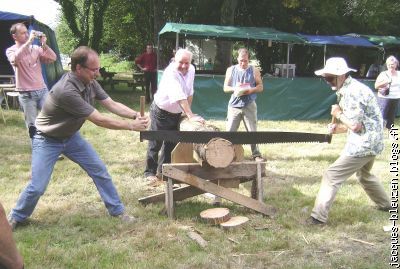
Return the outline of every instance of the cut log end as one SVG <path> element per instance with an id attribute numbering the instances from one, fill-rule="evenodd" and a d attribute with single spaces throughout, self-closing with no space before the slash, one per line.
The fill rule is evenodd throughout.
<path id="1" fill-rule="evenodd" d="M 208 209 L 203 211 L 200 213 L 200 217 L 206 222 L 215 225 L 217 225 L 224 222 L 228 221 L 230 218 L 229 213 L 229 209 L 225 208 L 211 208 L 213 209 Z"/>
<path id="2" fill-rule="evenodd" d="M 247 217 L 241 216 L 234 216 L 227 221 L 222 223 L 220 223 L 220 226 L 225 229 L 231 229 L 239 227 L 246 223 L 249 219 Z"/>
<path id="3" fill-rule="evenodd" d="M 210 166 L 217 168 L 222 168 L 226 167 L 231 164 L 235 157 L 235 150 L 233 145 L 230 141 L 220 138 L 214 138 L 209 141 L 205 147 L 205 159 Z"/>

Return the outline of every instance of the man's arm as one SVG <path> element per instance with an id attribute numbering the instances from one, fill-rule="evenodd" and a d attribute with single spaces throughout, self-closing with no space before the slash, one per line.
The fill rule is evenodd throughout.
<path id="1" fill-rule="evenodd" d="M 378 89 L 386 87 L 390 82 L 390 78 L 388 76 L 385 72 L 385 71 L 380 73 L 375 82 L 375 89 Z"/>
<path id="2" fill-rule="evenodd" d="M 337 125 L 334 129 L 334 133 L 339 133 L 344 132 L 348 129 L 356 133 L 362 130 L 362 123 L 358 122 L 354 122 L 346 117 L 339 106 L 340 105 L 333 105 L 331 111 L 331 115 L 338 119 L 342 124 Z"/>
<path id="3" fill-rule="evenodd" d="M 35 37 L 34 31 L 31 31 L 28 41 L 22 45 L 18 48 L 14 50 L 7 49 L 6 52 L 7 57 L 12 66 L 18 66 L 19 63 L 28 52 L 29 54 L 29 47 L 32 46 L 33 41 Z"/>
<path id="4" fill-rule="evenodd" d="M 3 207 L 0 202 L 0 268 L 4 268 L 17 269 L 23 268 L 23 260 L 16 247 L 16 245 L 12 235 L 12 231 L 10 226 L 7 220 L 5 212 Z"/>
<path id="5" fill-rule="evenodd" d="M 230 86 L 231 82 L 232 67 L 228 67 L 226 73 L 224 83 L 224 87 L 223 89 L 225 93 L 233 93 L 235 89 L 235 87 Z"/>
<path id="6" fill-rule="evenodd" d="M 144 54 L 143 54 L 139 56 L 135 59 L 135 62 L 137 66 L 138 66 L 140 70 L 145 71 L 146 71 L 144 67 L 142 66 L 143 62 L 143 60 Z"/>
<path id="7" fill-rule="evenodd" d="M 148 123 L 148 118 L 146 117 L 140 117 L 134 120 L 122 120 L 109 117 L 102 114 L 98 111 L 95 109 L 87 118 L 88 120 L 92 122 L 98 126 L 110 129 L 121 130 L 142 131 L 147 129 Z"/>
<path id="8" fill-rule="evenodd" d="M 191 104 L 193 96 L 189 96 L 188 99 L 179 100 L 178 102 L 180 106 L 186 115 L 189 119 L 190 120 L 197 121 L 203 123 L 206 121 L 199 115 L 193 113 L 191 109 Z"/>
<path id="9" fill-rule="evenodd" d="M 109 111 L 121 117 L 132 119 L 135 119 L 139 117 L 139 116 L 138 112 L 135 111 L 123 104 L 118 102 L 116 102 L 109 97 L 106 99 L 99 102 Z"/>
<path id="10" fill-rule="evenodd" d="M 47 38 L 45 35 L 43 35 L 41 41 L 42 45 L 40 55 L 40 61 L 43 63 L 48 64 L 54 62 L 57 58 L 56 53 L 46 44 Z"/>
<path id="11" fill-rule="evenodd" d="M 256 85 L 254 88 L 249 89 L 247 94 L 258 93 L 263 91 L 263 84 L 260 71 L 258 68 L 254 67 L 254 73 Z"/>

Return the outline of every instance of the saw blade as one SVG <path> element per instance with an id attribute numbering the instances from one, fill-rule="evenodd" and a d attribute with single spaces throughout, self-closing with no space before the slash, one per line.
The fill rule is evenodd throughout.
<path id="1" fill-rule="evenodd" d="M 253 132 L 224 132 L 202 131 L 181 131 L 160 130 L 156 131 L 144 131 L 140 132 L 140 140 L 146 140 L 165 141 L 177 143 L 179 142 L 184 143 L 206 144 L 213 138 L 222 138 L 227 140 L 234 144 L 255 144 L 278 143 L 292 143 L 307 142 L 326 143 L 330 143 L 332 136 L 328 134 L 307 133 L 301 132 L 285 132 L 275 131 Z"/>

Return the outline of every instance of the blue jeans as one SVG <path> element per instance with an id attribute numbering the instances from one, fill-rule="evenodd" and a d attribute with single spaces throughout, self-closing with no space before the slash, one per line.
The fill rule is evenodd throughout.
<path id="1" fill-rule="evenodd" d="M 162 164 L 171 162 L 171 153 L 177 143 L 158 141 L 148 141 L 148 145 L 146 161 L 146 168 L 144 173 L 145 177 L 152 176 L 162 173 Z M 174 114 L 161 109 L 153 102 L 150 107 L 150 115 L 151 123 L 150 130 L 178 130 L 181 113 Z M 161 148 L 163 148 L 161 152 L 160 159 L 158 155 Z"/>
<path id="2" fill-rule="evenodd" d="M 46 88 L 45 88 L 33 91 L 19 92 L 19 96 L 18 98 L 20 106 L 24 113 L 25 123 L 27 128 L 29 129 L 30 127 L 35 125 L 35 121 L 38 114 L 42 108 L 46 97 L 48 93 L 48 89 Z"/>
<path id="3" fill-rule="evenodd" d="M 32 177 L 27 186 L 21 194 L 14 209 L 12 210 L 11 215 L 17 222 L 21 222 L 28 218 L 33 212 L 40 198 L 44 193 L 50 180 L 53 170 L 55 164 L 59 155 L 63 154 L 73 161 L 81 166 L 93 180 L 110 215 L 114 216 L 123 214 L 124 210 L 124 206 L 120 199 L 116 189 L 108 172 L 104 164 L 100 159 L 96 152 L 90 144 L 80 136 L 79 131 L 71 137 L 67 139 L 55 139 L 39 134 L 35 134 L 32 140 Z"/>

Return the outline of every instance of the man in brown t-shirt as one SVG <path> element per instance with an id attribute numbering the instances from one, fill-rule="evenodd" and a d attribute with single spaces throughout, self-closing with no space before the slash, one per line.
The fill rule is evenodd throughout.
<path id="1" fill-rule="evenodd" d="M 22 222 L 31 215 L 40 197 L 44 192 L 48 184 L 56 161 L 59 155 L 63 154 L 67 157 L 81 166 L 93 180 L 110 215 L 119 217 L 124 221 L 130 222 L 136 219 L 124 213 L 124 206 L 105 166 L 91 145 L 81 137 L 79 130 L 85 121 L 88 120 L 101 127 L 112 129 L 139 131 L 146 129 L 149 122 L 147 116 L 142 117 L 135 111 L 122 104 L 111 99 L 95 79 L 99 75 L 100 63 L 98 54 L 90 48 L 82 46 L 76 49 L 71 56 L 71 72 L 64 75 L 52 88 L 36 121 L 37 132 L 32 139 L 32 178 L 28 185 L 22 193 L 15 207 L 9 215 L 9 223 L 14 228 L 18 223 Z M 130 120 L 117 119 L 103 115 L 93 107 L 95 99 L 109 111 L 119 116 Z"/>

